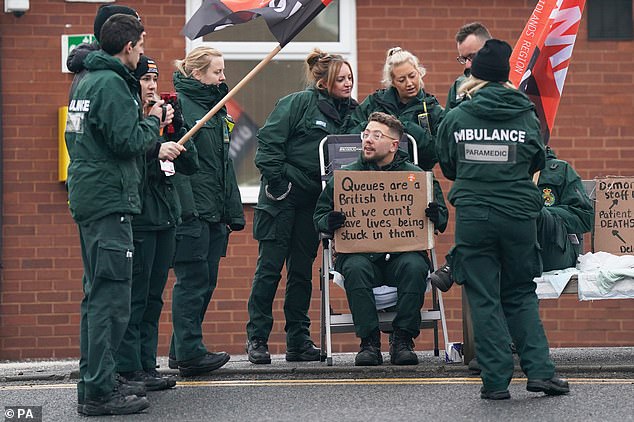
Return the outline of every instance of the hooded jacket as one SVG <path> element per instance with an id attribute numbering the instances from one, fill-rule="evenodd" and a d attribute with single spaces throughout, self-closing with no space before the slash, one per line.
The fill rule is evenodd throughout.
<path id="1" fill-rule="evenodd" d="M 404 126 L 405 132 L 414 137 L 417 144 L 419 166 L 425 170 L 431 170 L 437 161 L 434 145 L 434 141 L 437 129 L 442 119 L 443 109 L 435 97 L 421 89 L 415 97 L 405 104 L 401 103 L 398 91 L 393 87 L 378 90 L 368 96 L 359 106 L 351 116 L 347 133 L 361 133 L 365 128 L 371 113 L 377 111 L 386 113 L 397 117 Z M 426 108 L 428 114 L 429 128 L 423 128 L 419 123 L 418 115 L 424 113 Z"/>
<path id="2" fill-rule="evenodd" d="M 182 208 L 183 221 L 192 217 L 199 217 L 211 223 L 223 222 L 235 230 L 244 229 L 245 221 L 241 198 L 232 161 L 229 156 L 230 134 L 227 122 L 227 112 L 225 106 L 219 111 L 192 137 L 198 152 L 199 170 L 191 176 L 176 173 L 174 183 L 177 188 Z M 179 72 L 174 72 L 173 82 L 178 95 L 178 101 L 181 107 L 185 127 L 189 130 L 229 92 L 226 84 L 214 85 L 206 85 L 195 79 L 186 77 Z"/>
<path id="3" fill-rule="evenodd" d="M 367 162 L 361 157 L 355 162 L 343 167 L 342 170 L 351 171 L 422 171 L 421 168 L 409 162 L 409 158 L 407 153 L 399 149 L 396 153 L 393 162 L 383 167 L 379 167 L 375 162 Z M 334 176 L 327 183 L 325 188 L 319 198 L 317 204 L 314 214 L 314 219 L 315 228 L 320 232 L 328 232 L 328 215 L 334 208 Z M 435 228 L 442 233 L 446 228 L 448 220 L 448 211 L 445 203 L 440 185 L 434 177 L 433 181 L 434 197 L 434 201 L 439 204 L 440 218 L 439 224 Z M 368 255 L 370 260 L 383 259 L 385 253 L 373 253 Z"/>
<path id="4" fill-rule="evenodd" d="M 89 54 L 84 63 L 89 72 L 78 85 L 69 106 L 65 137 L 70 159 L 68 174 L 69 204 L 72 217 L 79 223 L 96 220 L 112 213 L 138 214 L 142 210 L 139 190 L 142 169 L 138 167 L 139 158 L 159 135 L 159 119 L 153 116 L 143 119 L 138 95 L 139 84 L 130 71 L 120 60 L 100 50 Z"/>
<path id="5" fill-rule="evenodd" d="M 447 114 L 440 126 L 435 144 L 443 174 L 449 179 L 455 181 L 449 195 L 450 202 L 456 207 L 470 205 L 491 207 L 510 216 L 522 219 L 535 218 L 542 207 L 541 196 L 531 179 L 534 172 L 544 167 L 545 151 L 534 106 L 525 94 L 497 83 L 489 83 L 475 93 L 472 99 L 464 102 Z"/>

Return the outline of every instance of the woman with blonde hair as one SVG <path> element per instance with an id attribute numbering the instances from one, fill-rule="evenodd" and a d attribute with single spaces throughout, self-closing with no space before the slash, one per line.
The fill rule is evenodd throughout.
<path id="1" fill-rule="evenodd" d="M 568 382 L 555 376 L 555 367 L 549 355 L 548 341 L 539 315 L 536 288 L 533 278 L 541 274 L 542 268 L 536 221 L 543 206 L 543 199 L 532 178 L 535 173 L 544 168 L 546 155 L 534 104 L 508 82 L 510 69 L 509 60 L 512 50 L 507 42 L 490 38 L 473 58 L 470 75 L 460 89 L 472 98 L 448 112 L 439 129 L 436 144 L 440 166 L 445 177 L 454 182 L 448 198 L 456 210 L 455 245 L 450 253 L 452 275 L 456 283 L 463 285 L 470 306 L 478 361 L 483 385 L 480 392 L 481 399 L 500 400 L 511 398 L 508 388 L 514 371 L 511 343 L 515 344 L 522 369 L 528 378 L 527 391 L 558 395 L 569 393 Z"/>
<path id="2" fill-rule="evenodd" d="M 435 97 L 424 90 L 423 78 L 427 70 L 420 64 L 419 60 L 414 54 L 399 47 L 388 49 L 383 69 L 382 83 L 385 87 L 371 94 L 360 104 L 351 117 L 348 133 L 360 133 L 365 127 L 369 116 L 372 112 L 379 111 L 392 115 L 398 118 L 404 126 L 405 132 L 414 137 L 417 142 L 419 166 L 425 170 L 431 170 L 437 161 L 434 146 L 434 139 L 437 129 L 442 117 L 443 109 Z"/>
<path id="3" fill-rule="evenodd" d="M 216 285 L 220 258 L 225 255 L 229 233 L 233 230 L 243 230 L 245 222 L 241 199 L 229 150 L 233 123 L 224 106 L 192 137 L 198 151 L 200 170 L 191 176 L 177 175 L 175 181 L 182 208 L 182 223 L 177 227 L 174 269 L 177 279 L 172 296 L 173 333 L 170 351 L 170 366 L 178 368 L 182 376 L 192 376 L 212 371 L 224 365 L 230 358 L 226 352 L 210 353 L 202 342 L 202 322 Z M 196 47 L 182 60 L 177 60 L 173 80 L 186 129 L 190 129 L 228 93 L 225 77 L 224 59 L 218 50 L 208 47 Z"/>
<path id="4" fill-rule="evenodd" d="M 315 347 L 310 337 L 310 321 L 308 314 L 312 290 L 312 266 L 318 249 L 318 235 L 314 227 L 312 217 L 321 188 L 318 153 L 319 141 L 327 135 L 340 133 L 350 113 L 357 104 L 351 97 L 354 80 L 351 66 L 342 56 L 326 53 L 315 48 L 306 59 L 306 75 L 309 85 L 306 89 L 281 98 L 258 133 L 258 147 L 254 162 L 261 172 L 261 183 L 259 197 L 254 216 L 254 237 L 259 241 L 259 254 L 248 307 L 249 319 L 247 326 L 247 350 L 249 361 L 258 364 L 271 363 L 267 342 L 273 325 L 272 307 L 284 263 L 287 268 L 287 277 L 284 310 L 286 321 L 286 361 L 314 361 L 320 359 L 320 350 Z"/>

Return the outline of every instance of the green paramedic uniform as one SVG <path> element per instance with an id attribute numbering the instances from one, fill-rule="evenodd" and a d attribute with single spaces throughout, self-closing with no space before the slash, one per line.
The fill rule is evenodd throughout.
<path id="1" fill-rule="evenodd" d="M 415 252 L 336 254 L 335 269 L 345 277 L 344 283 L 347 299 L 352 313 L 356 336 L 363 339 L 379 329 L 379 324 L 375 298 L 372 289 L 382 285 L 388 285 L 397 287 L 396 317 L 393 321 L 393 327 L 404 331 L 414 339 L 419 335 L 421 320 L 420 310 L 423 305 L 426 288 L 426 277 L 430 268 L 429 259 L 425 251 Z M 362 158 L 342 169 L 353 171 L 422 171 L 419 167 L 409 162 L 407 153 L 399 149 L 391 163 L 381 168 L 374 163 L 365 162 Z M 314 215 L 314 223 L 319 232 L 328 232 L 328 215 L 334 209 L 333 194 L 334 178 L 331 178 L 319 198 Z M 448 212 L 439 183 L 434 178 L 434 201 L 439 204 L 440 220 L 436 229 L 443 232 L 447 226 Z"/>
<path id="2" fill-rule="evenodd" d="M 583 234 L 592 230 L 594 221 L 594 212 L 592 204 L 586 193 L 579 175 L 566 161 L 559 160 L 551 149 L 547 148 L 546 164 L 539 176 L 538 187 L 543 199 L 543 207 L 537 220 L 538 238 L 541 248 L 543 271 L 548 271 L 576 266 L 576 262 L 580 252 L 580 241 Z"/>
<path id="3" fill-rule="evenodd" d="M 181 208 L 177 193 L 172 181 L 174 172 L 190 175 L 196 172 L 199 166 L 197 151 L 192 140 L 184 144 L 185 150 L 173 163 L 172 171 L 162 169 L 158 154 L 161 144 L 165 140 L 162 136 L 146 153 L 145 174 L 141 188 L 142 202 L 142 213 L 134 218 L 132 222 L 134 249 L 130 322 L 117 353 L 117 372 L 149 371 L 156 368 L 156 358 L 158 342 L 159 320 L 163 305 L 162 295 L 167 281 L 169 269 L 172 264 L 175 248 L 175 238 L 176 226 L 181 222 Z M 184 128 L 180 137 L 185 134 Z"/>
<path id="4" fill-rule="evenodd" d="M 319 244 L 318 235 L 313 224 L 313 215 L 316 202 L 321 190 L 318 148 L 321 140 L 328 135 L 340 133 L 345 125 L 344 121 L 356 104 L 353 99 L 335 99 L 325 91 L 313 87 L 281 98 L 258 133 L 258 147 L 254 162 L 261 172 L 261 182 L 259 196 L 254 215 L 254 237 L 259 243 L 259 254 L 248 305 L 249 319 L 247 326 L 247 339 L 261 338 L 268 340 L 273 324 L 272 307 L 284 264 L 288 267 L 284 307 L 287 349 L 300 349 L 310 338 L 310 321 L 308 313 L 312 292 L 312 268 Z M 275 200 L 266 195 L 266 189 L 274 197 L 280 200 Z"/>
<path id="5" fill-rule="evenodd" d="M 513 360 L 510 343 L 516 344 L 522 370 L 531 379 L 550 379 L 554 374 L 554 365 L 549 356 L 548 342 L 538 312 L 538 303 L 533 278 L 541 274 L 542 264 L 537 240 L 536 219 L 542 207 L 541 195 L 530 177 L 545 165 L 545 149 L 541 138 L 539 123 L 534 111 L 534 106 L 524 94 L 496 83 L 489 83 L 475 93 L 472 99 L 461 104 L 446 115 L 440 127 L 436 145 L 440 165 L 444 175 L 455 182 L 449 194 L 449 200 L 456 208 L 455 246 L 452 251 L 453 276 L 457 283 L 464 285 L 471 310 L 478 360 L 482 369 L 481 375 L 486 391 L 502 391 L 507 389 L 513 374 Z"/>
<path id="6" fill-rule="evenodd" d="M 145 151 L 159 134 L 159 120 L 153 116 L 143 119 L 140 103 L 138 82 L 129 69 L 118 59 L 102 51 L 97 51 L 88 55 L 84 63 L 88 73 L 77 86 L 70 101 L 65 137 L 70 159 L 68 173 L 69 205 L 72 217 L 78 223 L 84 273 L 82 281 L 84 295 L 80 309 L 80 380 L 78 384 L 78 400 L 81 405 L 86 400 L 99 400 L 112 392 L 115 386 L 115 352 L 119 346 L 129 322 L 133 256 L 132 215 L 141 213 L 141 200 L 139 192 L 142 168 L 137 165 L 143 160 Z"/>
<path id="7" fill-rule="evenodd" d="M 206 355 L 208 351 L 203 342 L 202 323 L 216 285 L 220 258 L 226 254 L 229 230 L 243 230 L 245 223 L 243 209 L 232 160 L 229 155 L 230 141 L 229 123 L 226 108 L 222 107 L 193 137 L 198 153 L 200 169 L 191 176 L 176 174 L 174 178 L 182 208 L 182 223 L 176 228 L 176 249 L 174 261 L 174 270 L 177 280 L 174 286 L 172 301 L 173 334 L 169 354 L 179 362 L 196 359 Z M 227 84 L 206 85 L 193 78 L 188 78 L 175 71 L 173 79 L 187 130 L 192 127 L 228 93 Z"/>

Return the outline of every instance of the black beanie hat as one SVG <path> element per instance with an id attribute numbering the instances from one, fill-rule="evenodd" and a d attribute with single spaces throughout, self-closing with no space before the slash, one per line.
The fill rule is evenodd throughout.
<path id="1" fill-rule="evenodd" d="M 137 79 L 141 79 L 145 74 L 150 73 L 155 73 L 158 77 L 159 71 L 157 65 L 154 60 L 142 54 L 138 63 L 135 72 L 134 70 L 134 75 Z"/>
<path id="2" fill-rule="evenodd" d="M 471 74 L 476 78 L 487 81 L 500 82 L 504 82 L 508 80 L 510 69 L 509 59 L 513 50 L 510 45 L 504 41 L 496 39 L 490 39 L 485 42 L 484 46 L 480 49 L 472 61 L 471 70 Z"/>
<path id="3" fill-rule="evenodd" d="M 94 24 L 94 34 L 98 42 L 100 37 L 100 32 L 104 23 L 105 23 L 108 18 L 115 14 L 120 14 L 131 15 L 135 17 L 140 20 L 140 18 L 136 10 L 126 6 L 110 5 L 104 5 L 99 8 L 95 17 Z"/>

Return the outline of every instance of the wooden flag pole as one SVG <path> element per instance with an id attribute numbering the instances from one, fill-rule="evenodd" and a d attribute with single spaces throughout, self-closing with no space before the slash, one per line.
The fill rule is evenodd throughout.
<path id="1" fill-rule="evenodd" d="M 265 66 L 272 60 L 275 55 L 279 53 L 282 47 L 279 43 L 263 60 L 259 63 L 240 81 L 230 90 L 224 98 L 219 102 L 197 122 L 195 126 L 190 129 L 178 142 L 178 144 L 182 145 L 186 142 L 208 121 L 244 86 Z"/>

